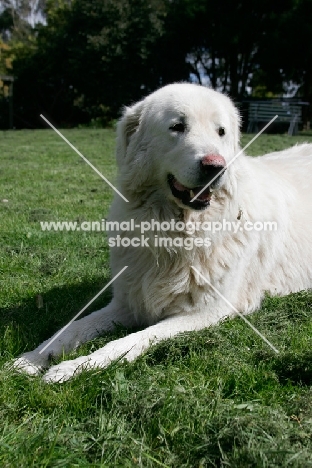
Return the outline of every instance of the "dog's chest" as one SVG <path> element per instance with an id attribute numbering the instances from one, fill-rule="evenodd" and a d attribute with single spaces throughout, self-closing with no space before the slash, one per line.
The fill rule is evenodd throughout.
<path id="1" fill-rule="evenodd" d="M 131 268 L 137 280 L 132 283 L 128 291 L 128 300 L 132 312 L 136 317 L 138 323 L 147 324 L 152 324 L 168 316 L 186 313 L 190 314 L 209 305 L 216 301 L 216 296 L 208 283 L 211 282 L 220 287 L 226 267 L 224 261 L 219 261 L 217 256 L 210 257 L 201 249 L 194 249 L 190 252 L 182 250 L 174 252 L 162 251 L 156 257 L 154 252 L 146 253 L 142 256 L 137 256 Z M 202 274 L 207 278 L 208 282 L 194 272 L 192 267 L 199 268 Z"/>

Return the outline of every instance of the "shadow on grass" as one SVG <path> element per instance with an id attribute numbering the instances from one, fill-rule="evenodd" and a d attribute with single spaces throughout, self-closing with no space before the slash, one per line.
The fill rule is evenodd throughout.
<path id="1" fill-rule="evenodd" d="M 273 358 L 272 355 L 264 351 L 255 353 L 256 362 L 261 362 L 270 363 L 270 367 L 275 373 L 280 383 L 286 384 L 284 383 L 290 382 L 296 385 L 298 384 L 310 386 L 312 383 L 312 351 L 304 351 L 304 353 L 292 352 L 285 352 Z"/>
<path id="2" fill-rule="evenodd" d="M 105 285 L 109 280 L 109 276 L 105 277 L 102 276 L 93 280 L 89 280 L 81 283 L 62 287 L 57 287 L 39 296 L 33 297 L 22 302 L 18 306 L 7 308 L 0 308 L 0 354 L 9 346 L 10 352 L 14 355 L 32 349 L 51 336 L 58 330 L 65 325 L 98 293 Z M 112 296 L 112 288 L 110 287 L 98 298 L 97 298 L 79 318 L 84 316 L 107 305 L 110 301 Z M 8 332 L 12 336 L 3 339 Z"/>
<path id="3" fill-rule="evenodd" d="M 160 364 L 173 364 L 182 361 L 184 361 L 195 354 L 200 355 L 201 351 L 204 353 L 220 347 L 222 341 L 221 334 L 222 332 L 216 328 L 206 328 L 200 331 L 183 333 L 169 340 L 164 340 L 152 346 L 149 350 L 145 360 L 148 365 L 152 366 Z"/>

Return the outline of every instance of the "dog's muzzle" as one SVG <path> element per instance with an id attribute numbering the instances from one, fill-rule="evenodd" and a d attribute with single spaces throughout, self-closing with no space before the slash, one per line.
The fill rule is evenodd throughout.
<path id="1" fill-rule="evenodd" d="M 216 187 L 221 177 L 226 169 L 226 160 L 220 155 L 205 155 L 199 162 L 200 167 L 199 170 L 199 175 L 200 185 L 193 187 L 187 187 L 179 182 L 174 175 L 170 174 L 168 176 L 168 181 L 171 191 L 175 198 L 179 199 L 183 204 L 195 210 L 202 210 L 209 206 L 212 194 L 212 190 Z"/>

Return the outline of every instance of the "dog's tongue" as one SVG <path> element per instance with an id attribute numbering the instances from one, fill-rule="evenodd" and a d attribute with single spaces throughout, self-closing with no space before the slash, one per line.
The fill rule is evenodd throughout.
<path id="1" fill-rule="evenodd" d="M 206 201 L 211 199 L 211 193 L 209 188 L 208 186 L 197 198 L 197 199 L 202 201 Z M 197 191 L 197 194 L 201 189 L 200 187 Z M 196 197 L 196 190 L 194 190 L 194 193 Z"/>
<path id="2" fill-rule="evenodd" d="M 177 179 L 174 179 L 173 184 L 175 188 L 179 191 L 189 191 L 189 189 L 183 185 L 179 182 L 178 183 Z"/>
<path id="3" fill-rule="evenodd" d="M 192 189 L 190 189 L 186 187 L 175 179 L 174 178 L 173 184 L 175 188 L 179 191 L 186 191 L 190 193 L 190 197 L 192 198 L 198 194 L 202 189 L 204 187 L 196 187 Z M 211 192 L 208 186 L 197 198 L 198 200 L 205 201 L 210 200 L 211 196 Z"/>

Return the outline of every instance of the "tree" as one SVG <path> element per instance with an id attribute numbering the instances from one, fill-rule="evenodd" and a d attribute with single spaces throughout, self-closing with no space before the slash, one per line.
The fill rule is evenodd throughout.
<path id="1" fill-rule="evenodd" d="M 21 51 L 15 63 L 15 68 L 18 78 L 16 85 L 17 98 L 21 104 L 19 114 L 24 113 L 23 109 L 27 109 L 27 119 L 33 121 L 33 125 L 37 125 L 39 121 L 35 116 L 44 111 L 60 123 L 74 124 L 78 122 L 88 121 L 92 118 L 106 121 L 116 116 L 121 106 L 139 98 L 158 85 L 159 81 L 151 64 L 151 51 L 154 43 L 163 33 L 163 24 L 166 12 L 165 0 L 153 0 L 149 2 L 142 0 L 76 0 L 72 2 L 59 0 L 55 9 L 55 2 L 48 1 L 46 8 L 46 25 L 37 25 L 37 41 L 35 51 Z"/>
<path id="2" fill-rule="evenodd" d="M 292 0 L 281 16 L 275 18 L 276 22 L 276 27 L 267 32 L 265 44 L 259 54 L 259 62 L 263 72 L 262 80 L 268 88 L 278 88 L 283 89 L 286 83 L 292 81 L 299 85 L 299 94 L 312 103 L 312 48 L 311 35 L 312 13 L 312 0 Z"/>
<path id="3" fill-rule="evenodd" d="M 274 13 L 272 9 L 272 3 L 268 0 L 242 0 L 235 2 L 228 0 L 220 0 L 216 2 L 209 0 L 199 0 L 193 4 L 193 36 L 193 43 L 188 55 L 188 59 L 195 79 L 200 82 L 207 82 L 211 86 L 229 94 L 235 99 L 239 100 L 248 95 L 252 82 L 259 69 L 258 52 L 262 50 L 267 32 L 275 29 L 277 17 L 287 10 L 289 4 L 288 0 L 274 4 Z M 191 0 L 185 0 L 186 3 L 192 4 Z"/>
<path id="4" fill-rule="evenodd" d="M 10 37 L 10 45 L 14 59 L 15 91 L 16 112 L 22 126 L 37 126 L 42 124 L 38 114 L 44 113 L 59 124 L 70 125 L 87 122 L 93 119 L 105 123 L 117 116 L 122 106 L 132 103 L 160 86 L 170 82 L 191 79 L 229 93 L 236 100 L 240 100 L 255 90 L 274 93 L 282 92 L 284 82 L 292 80 L 299 83 L 305 96 L 312 99 L 310 26 L 312 18 L 312 0 L 286 0 L 274 3 L 274 12 L 270 0 L 241 0 L 234 2 L 227 0 L 150 0 L 69 0 L 5 0 L 10 17 L 0 17 L 7 26 L 4 30 Z M 45 19 L 33 28 L 29 23 L 29 16 Z M 16 6 L 12 15 L 13 2 Z M 45 4 L 44 14 L 40 13 Z"/>

